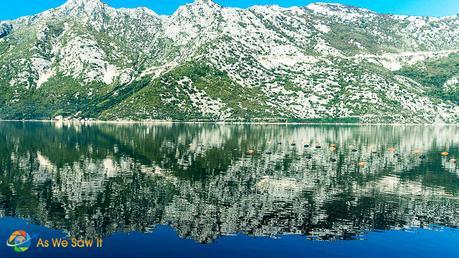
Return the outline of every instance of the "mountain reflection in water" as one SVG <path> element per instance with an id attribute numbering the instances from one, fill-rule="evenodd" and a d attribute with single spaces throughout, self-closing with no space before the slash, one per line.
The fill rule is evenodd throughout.
<path id="1" fill-rule="evenodd" d="M 354 239 L 369 231 L 440 225 L 455 228 L 459 226 L 459 168 L 452 160 L 459 155 L 459 129 L 454 126 L 385 126 L 269 125 L 171 124 L 92 124 L 0 122 L 0 217 L 24 218 L 42 226 L 64 230 L 70 236 L 106 237 L 116 232 L 152 232 L 157 225 L 164 224 L 175 228 L 179 236 L 210 244 L 220 236 L 239 233 L 256 236 L 275 236 L 287 234 L 301 234 L 313 239 Z M 448 156 L 440 156 L 441 151 L 449 152 Z"/>

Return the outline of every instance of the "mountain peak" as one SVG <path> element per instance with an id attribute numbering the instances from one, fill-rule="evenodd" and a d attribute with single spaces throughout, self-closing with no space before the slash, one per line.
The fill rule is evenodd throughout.
<path id="1" fill-rule="evenodd" d="M 82 6 L 96 4 L 98 5 L 103 4 L 100 0 L 67 0 L 67 2 L 63 5 L 66 6 Z"/>
<path id="2" fill-rule="evenodd" d="M 211 0 L 195 0 L 194 3 L 197 4 L 216 4 Z"/>
<path id="3" fill-rule="evenodd" d="M 81 9 L 90 10 L 99 9 L 105 5 L 104 3 L 99 0 L 68 0 L 62 7 L 65 9 L 69 10 L 76 9 Z"/>
<path id="4" fill-rule="evenodd" d="M 213 1 L 211 0 L 195 0 L 193 4 L 191 5 L 200 6 L 217 7 L 221 7 Z"/>
<path id="5" fill-rule="evenodd" d="M 101 13 L 106 11 L 108 7 L 106 4 L 99 0 L 68 0 L 65 4 L 58 8 L 59 11 L 66 15 L 69 15 L 81 17 L 90 17 L 97 13 Z"/>
<path id="6" fill-rule="evenodd" d="M 182 16 L 187 16 L 192 15 L 199 16 L 203 16 L 203 12 L 207 14 L 212 16 L 214 12 L 215 12 L 221 9 L 222 7 L 211 0 L 195 0 L 193 3 L 187 4 L 178 8 L 176 12 L 172 15 L 173 17 Z"/>
<path id="7" fill-rule="evenodd" d="M 306 6 L 306 8 L 316 13 L 324 15 L 341 15 L 350 13 L 371 14 L 377 14 L 365 8 L 361 8 L 347 5 L 332 3 L 326 3 L 318 2 L 316 3 L 312 3 Z"/>

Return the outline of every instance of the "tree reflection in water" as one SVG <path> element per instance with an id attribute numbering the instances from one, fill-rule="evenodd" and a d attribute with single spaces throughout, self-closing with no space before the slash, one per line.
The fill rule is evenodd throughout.
<path id="1" fill-rule="evenodd" d="M 157 224 L 167 224 L 176 229 L 179 235 L 203 243 L 211 243 L 220 236 L 237 233 L 258 236 L 273 236 L 285 234 L 302 234 L 314 239 L 353 239 L 370 230 L 402 229 L 409 227 L 428 227 L 433 224 L 455 227 L 459 226 L 459 168 L 450 160 L 458 156 L 459 129 L 452 126 L 259 125 L 181 124 L 97 124 L 0 122 L 0 215 L 29 219 L 34 223 L 63 230 L 72 236 L 108 236 L 117 231 L 151 232 Z M 442 157 L 440 151 L 448 151 L 450 156 Z"/>

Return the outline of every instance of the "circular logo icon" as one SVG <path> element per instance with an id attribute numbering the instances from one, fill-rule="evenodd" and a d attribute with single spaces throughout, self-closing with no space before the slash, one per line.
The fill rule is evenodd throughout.
<path id="1" fill-rule="evenodd" d="M 7 242 L 7 246 L 12 247 L 15 252 L 24 252 L 28 250 L 31 245 L 32 240 L 29 234 L 23 230 L 19 230 L 12 233 Z"/>

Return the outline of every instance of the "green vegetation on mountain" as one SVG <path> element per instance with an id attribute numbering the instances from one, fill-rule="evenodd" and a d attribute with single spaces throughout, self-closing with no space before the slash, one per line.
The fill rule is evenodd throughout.
<path id="1" fill-rule="evenodd" d="M 96 96 L 102 96 L 111 90 L 113 86 L 100 83 L 93 83 L 89 85 L 82 85 L 72 78 L 60 75 L 54 77 L 37 89 L 24 90 L 21 95 L 16 92 L 8 92 L 13 100 L 17 94 L 17 101 L 8 105 L 1 106 L 2 117 L 6 119 L 50 119 L 60 115 L 67 117 L 89 109 L 96 109 L 91 99 Z"/>
<path id="2" fill-rule="evenodd" d="M 454 102 L 459 105 L 459 54 L 452 54 L 447 57 L 436 60 L 428 61 L 411 66 L 404 67 L 396 73 L 408 77 L 425 86 L 428 87 L 429 95 L 435 96 L 444 100 L 449 100 Z M 452 77 L 457 79 L 448 86 L 448 82 Z"/>
<path id="3" fill-rule="evenodd" d="M 196 2 L 182 6 L 172 16 L 161 16 L 146 8 L 126 9 L 115 9 L 98 0 L 70 0 L 62 6 L 36 15 L 0 22 L 0 119 L 50 119 L 60 116 L 71 119 L 136 120 L 164 119 L 179 120 L 238 120 L 303 121 L 421 123 L 459 123 L 458 98 L 459 31 L 457 27 L 459 17 L 414 17 L 377 14 L 368 10 L 341 5 L 318 3 L 293 9 L 270 6 L 257 6 L 247 9 L 225 8 L 209 0 Z"/>
<path id="4" fill-rule="evenodd" d="M 266 97 L 259 89 L 253 88 L 245 88 L 235 83 L 224 73 L 215 69 L 208 65 L 204 65 L 196 63 L 188 63 L 177 68 L 150 82 L 141 89 L 130 96 L 113 107 L 102 112 L 101 118 L 110 120 L 128 117 L 135 120 L 150 119 L 170 119 L 179 120 L 202 119 L 219 119 L 215 114 L 203 114 L 199 111 L 199 105 L 205 105 L 212 100 L 219 100 L 218 102 L 225 103 L 225 108 L 229 109 L 235 116 L 248 119 L 251 117 L 261 117 L 268 118 L 276 116 L 275 109 L 266 105 Z M 203 99 L 193 99 L 193 94 L 202 92 Z M 115 97 L 112 102 L 117 102 Z M 141 82 L 146 83 L 145 79 Z"/>

